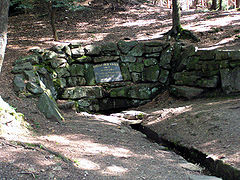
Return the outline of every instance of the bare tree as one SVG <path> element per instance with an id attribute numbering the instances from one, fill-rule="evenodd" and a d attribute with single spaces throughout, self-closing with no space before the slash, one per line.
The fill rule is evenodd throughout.
<path id="1" fill-rule="evenodd" d="M 10 0 L 1 0 L 0 3 L 0 74 L 1 72 L 2 65 L 3 63 L 4 57 L 7 41 L 7 31 L 8 17 L 9 1 Z"/>
<path id="2" fill-rule="evenodd" d="M 166 33 L 165 35 L 167 35 L 169 37 L 173 37 L 178 40 L 180 38 L 184 38 L 191 39 L 195 41 L 199 41 L 199 39 L 190 31 L 182 28 L 180 20 L 181 13 L 180 12 L 180 4 L 179 0 L 172 0 L 172 26 L 171 30 Z"/>

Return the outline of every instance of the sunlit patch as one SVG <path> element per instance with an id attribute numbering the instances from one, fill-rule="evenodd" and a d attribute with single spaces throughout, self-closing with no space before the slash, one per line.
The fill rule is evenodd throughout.
<path id="1" fill-rule="evenodd" d="M 69 144 L 72 142 L 67 139 L 61 136 L 55 135 L 48 135 L 50 136 L 45 136 L 43 137 L 49 141 L 52 141 L 56 143 L 63 144 Z"/>
<path id="2" fill-rule="evenodd" d="M 154 121 L 149 122 L 148 125 L 154 124 L 162 121 L 174 116 L 180 115 L 181 114 L 192 110 L 192 106 L 190 106 L 192 105 L 188 106 L 173 108 L 168 108 L 153 112 L 153 114 L 161 114 L 161 116 Z"/>
<path id="3" fill-rule="evenodd" d="M 82 159 L 78 159 L 74 160 L 74 163 L 78 168 L 86 170 L 96 170 L 100 169 L 100 166 L 97 164 L 87 159 L 86 159 L 80 158 Z"/>
<path id="4" fill-rule="evenodd" d="M 129 171 L 128 170 L 127 168 L 124 168 L 120 166 L 113 165 L 108 167 L 101 173 L 105 174 L 114 175 L 121 175 Z"/>

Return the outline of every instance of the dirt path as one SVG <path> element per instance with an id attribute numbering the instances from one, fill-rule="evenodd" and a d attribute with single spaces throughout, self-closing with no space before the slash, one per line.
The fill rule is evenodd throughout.
<path id="1" fill-rule="evenodd" d="M 113 122 L 111 118 L 81 115 L 70 112 L 65 112 L 66 125 L 62 126 L 46 120 L 36 107 L 36 99 L 26 98 L 18 98 L 14 93 L 12 86 L 13 75 L 11 74 L 12 64 L 18 57 L 26 55 L 28 50 L 33 47 L 48 48 L 55 44 L 63 44 L 75 41 L 81 41 L 83 45 L 111 41 L 116 41 L 126 38 L 133 40 L 140 40 L 160 38 L 162 33 L 171 28 L 171 19 L 170 10 L 159 8 L 146 3 L 138 6 L 128 7 L 123 11 L 113 12 L 108 9 L 101 11 L 97 8 L 90 12 L 85 13 L 81 12 L 73 14 L 63 14 L 59 16 L 57 25 L 61 41 L 56 43 L 52 40 L 50 27 L 47 18 L 36 14 L 28 14 L 9 18 L 9 24 L 8 45 L 2 71 L 0 77 L 0 94 L 4 100 L 24 114 L 26 119 L 34 129 L 35 136 L 24 138 L 16 136 L 12 140 L 42 144 L 53 151 L 59 152 L 74 161 L 74 163 L 67 163 L 47 152 L 37 147 L 25 148 L 21 145 L 13 144 L 8 140 L 0 139 L 0 179 L 29 179 L 38 177 L 40 179 L 80 179 L 150 179 L 188 179 L 190 174 L 199 174 L 200 169 L 188 164 L 181 158 L 161 147 L 148 141 L 143 135 Z M 180 104 L 174 100 L 170 105 L 158 103 L 156 109 L 151 112 L 153 119 L 148 119 L 147 124 L 160 118 L 172 116 L 166 108 L 170 107 L 189 106 L 193 109 L 177 117 L 182 122 L 180 127 L 177 119 L 164 118 L 170 120 L 155 123 L 158 132 L 162 133 L 162 127 L 166 127 L 173 135 L 178 129 L 179 137 L 183 133 L 183 142 L 193 144 L 213 154 L 219 155 L 234 166 L 239 166 L 239 128 L 237 114 L 237 101 L 232 100 L 232 104 L 222 103 L 217 106 L 202 104 L 198 101 Z M 203 40 L 196 45 L 200 47 L 215 47 L 235 49 L 239 49 L 239 38 L 235 37 L 239 34 L 239 11 L 217 12 L 197 12 L 189 11 L 182 14 L 182 22 L 185 27 L 194 31 Z M 214 142 L 220 141 L 221 136 L 227 140 L 219 144 Z M 195 142 L 198 134 L 202 142 Z M 222 151 L 223 146 L 232 151 Z M 214 119 L 205 121 L 213 115 Z M 208 109 L 213 107 L 213 114 Z M 162 134 L 171 138 L 170 134 Z M 190 118 L 185 117 L 195 117 L 194 121 Z M 208 133 L 201 131 L 207 129 Z M 173 108 L 173 114 L 177 114 Z M 189 139 L 184 139 L 188 137 L 190 133 Z"/>
<path id="2" fill-rule="evenodd" d="M 148 127 L 159 134 L 159 136 L 169 140 L 188 147 L 192 147 L 208 155 L 214 159 L 218 159 L 236 168 L 240 169 L 240 123 L 239 119 L 240 115 L 239 109 L 240 107 L 240 101 L 239 97 L 234 97 L 230 98 L 217 98 L 203 99 L 188 101 L 171 102 L 171 97 L 168 101 L 168 106 L 165 99 L 165 107 L 157 106 L 162 103 L 159 100 L 154 106 L 153 102 L 148 108 L 146 104 L 143 108 L 138 108 L 151 115 L 148 118 L 144 120 L 144 125 Z"/>
<path id="3" fill-rule="evenodd" d="M 0 170 L 1 178 L 25 179 L 24 178 L 30 179 L 36 177 L 40 179 L 119 179 L 184 179 L 188 180 L 191 175 L 200 175 L 203 169 L 195 165 L 189 163 L 181 157 L 172 152 L 168 151 L 168 149 L 150 141 L 144 135 L 137 131 L 133 130 L 126 126 L 121 126 L 119 119 L 110 116 L 98 115 L 92 115 L 84 113 L 76 114 L 73 112 L 67 112 L 65 115 L 67 123 L 61 126 L 53 122 L 45 123 L 46 127 L 49 127 L 43 134 L 31 139 L 28 143 L 38 143 L 50 150 L 59 153 L 73 162 L 63 162 L 60 158 L 41 149 L 30 145 L 25 142 L 25 148 L 21 145 L 12 143 L 1 139 L 0 148 Z M 10 175 L 7 171 L 11 171 Z M 44 129 L 45 127 L 38 127 Z"/>

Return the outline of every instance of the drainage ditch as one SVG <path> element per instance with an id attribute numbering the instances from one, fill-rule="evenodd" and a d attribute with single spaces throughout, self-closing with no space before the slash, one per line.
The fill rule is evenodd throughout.
<path id="1" fill-rule="evenodd" d="M 221 178 L 224 180 L 240 180 L 240 170 L 236 169 L 220 160 L 215 160 L 209 157 L 205 154 L 196 149 L 192 148 L 189 148 L 173 142 L 168 141 L 168 140 L 161 137 L 155 132 L 149 128 L 140 124 L 133 124 L 135 125 L 130 125 L 132 129 L 139 131 L 147 136 L 147 138 L 172 150 L 183 157 L 188 161 L 192 163 L 198 164 L 206 169 L 210 174 Z"/>

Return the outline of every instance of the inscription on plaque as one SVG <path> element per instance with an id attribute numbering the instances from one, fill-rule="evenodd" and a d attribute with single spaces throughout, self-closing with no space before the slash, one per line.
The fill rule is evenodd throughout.
<path id="1" fill-rule="evenodd" d="M 93 66 L 95 75 L 95 79 L 97 83 L 108 82 L 121 81 L 123 80 L 120 68 L 118 63 L 113 62 L 111 63 L 104 63 L 96 65 Z"/>

